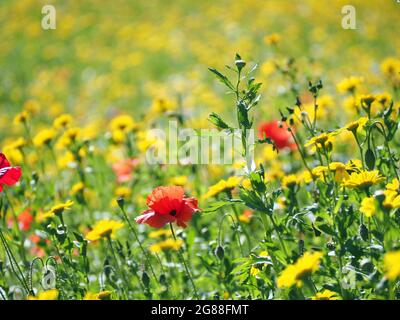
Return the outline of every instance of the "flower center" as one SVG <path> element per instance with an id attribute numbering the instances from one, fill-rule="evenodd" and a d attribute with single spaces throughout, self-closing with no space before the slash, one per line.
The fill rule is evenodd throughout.
<path id="1" fill-rule="evenodd" d="M 170 212 L 171 217 L 172 216 L 176 216 L 177 212 L 175 209 L 171 211 Z"/>

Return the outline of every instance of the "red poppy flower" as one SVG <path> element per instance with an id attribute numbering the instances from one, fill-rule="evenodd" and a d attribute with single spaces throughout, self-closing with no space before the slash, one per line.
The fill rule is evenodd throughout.
<path id="1" fill-rule="evenodd" d="M 288 127 L 285 123 L 281 123 L 275 120 L 275 121 L 261 123 L 258 129 L 259 133 L 259 139 L 263 139 L 266 137 L 271 139 L 275 144 L 278 149 L 288 148 L 292 149 L 296 149 L 296 145 L 293 140 L 291 134 L 287 131 Z"/>
<path id="2" fill-rule="evenodd" d="M 6 156 L 2 153 L 0 153 L 0 193 L 3 189 L 3 185 L 6 185 L 11 186 L 17 183 L 19 180 L 21 176 L 21 168 L 19 167 L 12 167 L 6 158 Z"/>
<path id="3" fill-rule="evenodd" d="M 185 197 L 184 190 L 182 187 L 176 186 L 161 186 L 154 189 L 147 199 L 147 204 L 150 209 L 143 212 L 140 216 L 135 219 L 137 223 L 145 223 L 155 228 L 163 227 L 166 223 L 176 222 L 178 226 L 185 228 L 187 226 L 187 222 L 191 220 L 193 213 L 199 212 L 197 199 Z"/>

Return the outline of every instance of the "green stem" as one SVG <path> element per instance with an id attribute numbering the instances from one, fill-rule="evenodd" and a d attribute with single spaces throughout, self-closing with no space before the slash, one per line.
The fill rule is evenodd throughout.
<path id="1" fill-rule="evenodd" d="M 183 264 L 188 277 L 193 287 L 196 299 L 199 299 L 199 297 L 196 286 L 192 277 L 189 271 L 188 267 L 184 258 L 182 254 L 181 248 L 179 248 L 178 253 L 178 255 L 180 259 L 182 264 Z M 175 241 L 177 241 L 177 239 L 173 228 L 172 223 L 169 223 L 172 234 Z"/>
<path id="2" fill-rule="evenodd" d="M 120 207 L 121 211 L 122 211 L 124 220 L 126 221 L 128 225 L 130 230 L 134 236 L 139 245 L 140 248 L 145 257 L 147 266 L 149 267 L 152 274 L 156 282 L 157 281 L 158 281 L 157 277 L 152 266 L 150 258 L 148 253 L 144 248 L 142 244 L 136 231 L 129 220 L 125 210 L 123 207 Z"/>

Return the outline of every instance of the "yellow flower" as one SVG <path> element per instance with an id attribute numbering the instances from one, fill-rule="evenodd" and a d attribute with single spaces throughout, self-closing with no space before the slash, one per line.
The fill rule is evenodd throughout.
<path id="1" fill-rule="evenodd" d="M 164 141 L 158 137 L 150 130 L 146 131 L 139 131 L 137 134 L 137 140 L 136 145 L 140 152 L 145 153 L 149 148 L 153 148 L 156 150 L 162 150 L 163 147 L 166 147 Z"/>
<path id="2" fill-rule="evenodd" d="M 71 115 L 67 114 L 62 114 L 53 121 L 53 125 L 56 129 L 65 128 L 71 124 L 73 120 L 73 118 Z"/>
<path id="3" fill-rule="evenodd" d="M 225 180 L 221 180 L 217 183 L 214 185 L 209 187 L 209 189 L 206 194 L 204 194 L 202 198 L 207 199 L 213 197 L 222 192 L 226 190 L 230 190 L 238 186 L 239 185 L 242 178 L 240 177 L 233 176 Z"/>
<path id="4" fill-rule="evenodd" d="M 356 77 L 352 76 L 354 77 L 349 77 L 344 79 L 336 85 L 339 92 L 354 92 L 364 80 L 362 77 Z"/>
<path id="5" fill-rule="evenodd" d="M 374 198 L 375 197 L 367 197 L 363 199 L 361 203 L 360 210 L 365 216 L 369 218 L 376 214 L 376 202 Z"/>
<path id="6" fill-rule="evenodd" d="M 15 165 L 19 165 L 22 164 L 24 159 L 22 151 L 21 151 L 23 146 L 25 146 L 26 142 L 23 138 L 18 138 L 18 139 L 10 143 L 4 145 L 3 150 L 2 152 L 7 155 L 8 160 Z"/>
<path id="7" fill-rule="evenodd" d="M 384 257 L 384 266 L 386 273 L 386 277 L 390 280 L 394 280 L 400 276 L 400 249 L 399 251 L 395 251 L 386 253 Z"/>
<path id="8" fill-rule="evenodd" d="M 381 176 L 378 170 L 375 170 L 371 171 L 367 171 L 355 172 L 351 173 L 351 174 L 348 179 L 344 181 L 342 185 L 349 188 L 365 189 L 368 188 L 385 180 L 386 179 L 382 176 Z"/>
<path id="9" fill-rule="evenodd" d="M 333 162 L 328 165 L 329 170 L 333 171 L 335 176 L 334 178 L 336 182 L 340 183 L 344 180 L 348 179 L 349 175 L 347 171 L 348 169 L 348 167 L 344 164 L 340 162 Z"/>
<path id="10" fill-rule="evenodd" d="M 302 278 L 311 274 L 319 269 L 320 261 L 322 254 L 321 252 L 317 252 L 313 253 L 306 252 L 303 256 L 298 259 L 295 264 L 287 266 L 285 270 L 281 273 L 277 280 L 277 284 L 279 288 L 286 287 L 290 287 L 294 285 L 300 288 L 303 284 Z"/>
<path id="11" fill-rule="evenodd" d="M 376 100 L 376 97 L 373 95 L 369 94 L 367 95 L 362 95 L 360 98 L 360 100 L 361 106 L 365 106 L 370 107 L 372 103 Z"/>
<path id="12" fill-rule="evenodd" d="M 345 129 L 352 132 L 357 132 L 355 131 L 359 128 L 363 128 L 364 127 L 368 120 L 368 118 L 366 117 L 361 117 L 361 118 L 355 121 L 349 123 L 345 125 L 343 129 Z"/>
<path id="13" fill-rule="evenodd" d="M 392 191 L 399 192 L 400 186 L 399 180 L 396 178 L 394 178 L 391 182 L 386 185 L 386 189 Z"/>
<path id="14" fill-rule="evenodd" d="M 128 187 L 122 186 L 120 186 L 116 188 L 115 192 L 115 196 L 117 197 L 121 197 L 126 198 L 130 196 L 131 194 L 131 189 Z"/>
<path id="15" fill-rule="evenodd" d="M 250 270 L 250 275 L 252 276 L 256 276 L 262 271 L 255 266 L 252 266 Z"/>
<path id="16" fill-rule="evenodd" d="M 49 145 L 56 135 L 56 133 L 54 129 L 45 129 L 41 131 L 33 138 L 33 144 L 38 147 L 44 146 L 45 145 Z"/>
<path id="17" fill-rule="evenodd" d="M 295 186 L 300 184 L 300 181 L 298 177 L 294 174 L 292 174 L 284 176 L 281 183 L 283 187 L 290 188 L 288 189 L 295 187 Z"/>
<path id="18" fill-rule="evenodd" d="M 102 291 L 98 293 L 87 292 L 84 297 L 83 300 L 110 300 L 112 292 L 113 291 Z"/>
<path id="19" fill-rule="evenodd" d="M 173 111 L 175 110 L 177 105 L 172 101 L 167 99 L 159 98 L 154 100 L 151 106 L 149 114 L 161 114 Z"/>
<path id="20" fill-rule="evenodd" d="M 68 210 L 74 203 L 73 201 L 69 200 L 67 202 L 58 204 L 54 206 L 49 210 L 47 214 L 50 216 L 55 214 L 59 214 L 63 212 L 64 210 Z"/>
<path id="21" fill-rule="evenodd" d="M 391 57 L 387 58 L 381 63 L 381 72 L 387 76 L 398 76 L 398 75 L 400 71 L 400 59 Z"/>
<path id="22" fill-rule="evenodd" d="M 58 298 L 59 293 L 57 289 L 53 289 L 49 290 L 41 292 L 36 296 L 28 296 L 28 300 L 57 300 Z"/>
<path id="23" fill-rule="evenodd" d="M 128 115 L 120 115 L 111 120 L 110 125 L 111 131 L 114 131 L 118 130 L 123 132 L 124 133 L 131 131 L 135 128 L 136 128 L 136 124 L 132 117 Z"/>
<path id="24" fill-rule="evenodd" d="M 281 39 L 280 35 L 276 33 L 273 33 L 273 34 L 265 36 L 264 39 L 263 39 L 266 44 L 271 45 L 276 45 Z"/>
<path id="25" fill-rule="evenodd" d="M 323 146 L 327 146 L 327 144 L 331 142 L 333 137 L 339 133 L 335 131 L 334 131 L 329 133 L 325 132 L 321 133 L 321 134 L 310 139 L 304 146 L 307 147 L 314 146 L 318 148 L 322 148 Z"/>
<path id="26" fill-rule="evenodd" d="M 334 173 L 334 178 L 336 182 L 340 183 L 349 178 L 349 171 L 354 171 L 353 164 L 349 165 L 350 164 L 344 164 L 340 162 L 332 162 L 327 166 L 318 166 L 313 169 L 312 168 L 312 173 L 314 176 L 319 178 L 325 181 L 325 179 L 330 173 L 330 172 Z"/>
<path id="27" fill-rule="evenodd" d="M 396 208 L 400 208 L 400 196 L 397 191 L 387 190 L 385 190 L 384 193 L 385 198 L 382 204 L 385 208 L 393 209 Z"/>
<path id="28" fill-rule="evenodd" d="M 52 212 L 47 212 L 39 211 L 37 215 L 36 216 L 35 220 L 39 223 L 41 223 L 45 221 L 50 218 L 54 217 L 54 213 Z"/>
<path id="29" fill-rule="evenodd" d="M 94 225 L 93 229 L 86 234 L 86 239 L 90 241 L 95 241 L 100 239 L 104 237 L 114 236 L 117 230 L 121 229 L 124 225 L 123 223 L 118 221 L 112 220 L 100 220 Z"/>
<path id="30" fill-rule="evenodd" d="M 337 293 L 326 289 L 324 291 L 316 293 L 316 294 L 313 298 L 312 296 L 312 300 L 338 300 Z"/>
<path id="31" fill-rule="evenodd" d="M 28 112 L 24 110 L 17 114 L 14 118 L 14 124 L 26 123 L 29 118 L 29 114 Z"/>
<path id="32" fill-rule="evenodd" d="M 153 231 L 148 234 L 149 238 L 156 238 L 164 236 L 171 236 L 172 234 L 171 230 L 169 229 L 158 229 L 160 230 Z"/>
<path id="33" fill-rule="evenodd" d="M 57 143 L 57 148 L 59 149 L 70 146 L 72 144 L 77 140 L 80 135 L 81 131 L 81 129 L 77 127 L 72 127 L 74 128 L 68 128 L 60 138 Z"/>
<path id="34" fill-rule="evenodd" d="M 263 251 L 259 253 L 258 256 L 261 257 L 265 258 L 269 256 L 269 253 L 267 251 Z"/>
<path id="35" fill-rule="evenodd" d="M 182 176 L 178 176 L 172 177 L 169 179 L 169 183 L 173 185 L 180 186 L 185 186 L 188 182 L 188 177 L 183 175 Z"/>
<path id="36" fill-rule="evenodd" d="M 83 191 L 85 188 L 85 187 L 84 183 L 80 182 L 76 183 L 71 187 L 71 193 L 72 195 L 83 192 Z"/>
<path id="37" fill-rule="evenodd" d="M 151 252 L 156 253 L 166 250 L 179 250 L 179 248 L 183 245 L 183 241 L 179 239 L 176 240 L 172 238 L 171 238 L 166 239 L 166 240 L 158 242 L 155 244 L 154 244 L 149 248 Z"/>
<path id="38" fill-rule="evenodd" d="M 30 114 L 34 114 L 39 112 L 40 108 L 40 107 L 39 103 L 35 100 L 27 100 L 24 104 L 23 109 L 27 111 Z"/>

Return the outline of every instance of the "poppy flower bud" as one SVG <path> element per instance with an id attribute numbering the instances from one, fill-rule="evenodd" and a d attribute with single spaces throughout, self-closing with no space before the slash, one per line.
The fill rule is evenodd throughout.
<path id="1" fill-rule="evenodd" d="M 240 59 L 241 60 L 237 60 L 236 59 L 235 64 L 240 72 L 246 64 L 246 62 L 244 60 Z"/>
<path id="2" fill-rule="evenodd" d="M 378 200 L 379 203 L 382 203 L 385 199 L 385 195 L 383 191 L 381 190 L 379 190 L 374 193 L 374 197 L 377 201 Z"/>
<path id="3" fill-rule="evenodd" d="M 363 224 L 361 224 L 359 228 L 359 233 L 362 239 L 362 240 L 366 241 L 368 240 L 369 232 L 368 228 Z"/>
<path id="4" fill-rule="evenodd" d="M 116 201 L 117 201 L 117 203 L 121 210 L 125 209 L 124 208 L 124 206 L 125 202 L 123 197 L 118 197 Z"/>
<path id="5" fill-rule="evenodd" d="M 150 279 L 147 273 L 145 272 L 143 272 L 142 275 L 141 279 L 145 287 L 148 288 L 150 283 Z"/>
<path id="6" fill-rule="evenodd" d="M 328 242 L 327 245 L 328 250 L 334 250 L 335 248 L 335 244 L 332 242 Z"/>
<path id="7" fill-rule="evenodd" d="M 224 250 L 222 246 L 218 246 L 215 250 L 215 254 L 221 261 L 224 257 Z"/>

